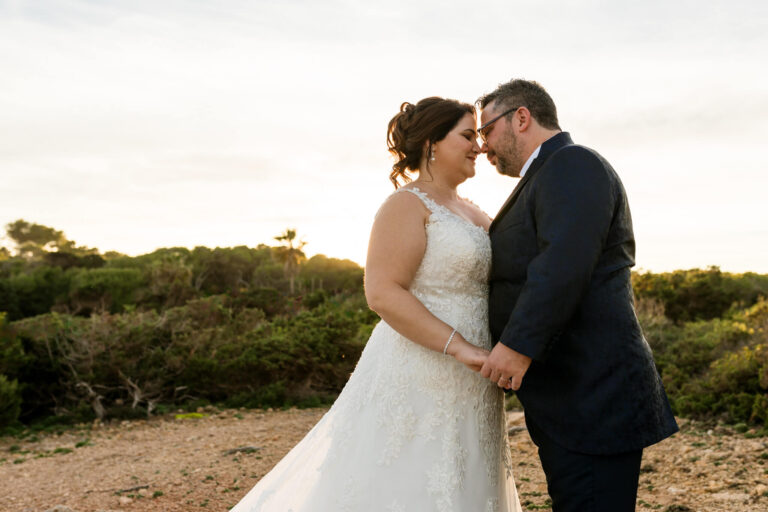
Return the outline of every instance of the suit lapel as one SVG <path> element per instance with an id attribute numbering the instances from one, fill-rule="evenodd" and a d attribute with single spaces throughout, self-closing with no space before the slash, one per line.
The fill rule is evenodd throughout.
<path id="1" fill-rule="evenodd" d="M 563 146 L 573 144 L 573 142 L 568 132 L 560 132 L 549 139 L 542 144 L 539 154 L 533 161 L 523 177 L 518 183 L 510 195 L 502 206 L 489 227 L 489 231 L 493 230 L 498 221 L 500 221 L 507 212 L 514 204 L 521 191 L 554 152 Z"/>
<path id="2" fill-rule="evenodd" d="M 498 220 L 500 220 L 512 205 L 515 201 L 520 192 L 533 174 L 535 165 L 537 170 L 540 157 L 538 157 L 533 161 L 531 166 L 522 179 L 520 179 L 518 183 L 511 193 L 494 218 L 489 228 L 489 232 L 493 230 Z"/>

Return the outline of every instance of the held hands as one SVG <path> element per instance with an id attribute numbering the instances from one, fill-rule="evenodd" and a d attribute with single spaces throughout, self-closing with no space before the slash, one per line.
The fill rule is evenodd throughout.
<path id="1" fill-rule="evenodd" d="M 515 351 L 509 348 L 501 343 L 497 343 L 483 365 L 480 371 L 481 375 L 495 383 L 500 387 L 506 389 L 518 390 L 521 386 L 522 380 L 531 363 L 531 358 Z"/>
<path id="2" fill-rule="evenodd" d="M 452 356 L 458 361 L 462 363 L 474 371 L 479 371 L 488 358 L 489 352 L 468 342 L 460 333 L 456 332 L 453 339 L 449 345 L 446 353 Z"/>

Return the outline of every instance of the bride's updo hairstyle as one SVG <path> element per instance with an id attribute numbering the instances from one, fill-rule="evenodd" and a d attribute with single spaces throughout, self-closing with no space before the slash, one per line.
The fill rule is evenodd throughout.
<path id="1" fill-rule="evenodd" d="M 476 114 L 472 105 L 438 97 L 428 97 L 415 104 L 404 102 L 400 108 L 400 112 L 395 115 L 388 124 L 387 139 L 388 150 L 397 158 L 389 177 L 396 189 L 400 186 L 399 179 L 406 183 L 412 180 L 407 171 L 418 171 L 423 157 L 424 146 L 427 142 L 427 172 L 429 172 L 429 161 L 432 151 L 432 145 L 441 140 L 451 131 L 466 114 Z"/>

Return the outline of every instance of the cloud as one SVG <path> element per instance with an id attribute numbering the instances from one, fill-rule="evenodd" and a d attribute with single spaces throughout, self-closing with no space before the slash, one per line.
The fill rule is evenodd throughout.
<path id="1" fill-rule="evenodd" d="M 375 6 L 350 0 L 261 2 L 91 1 L 0 2 L 0 164 L 5 172 L 0 219 L 24 218 L 54 225 L 82 243 L 133 252 L 164 245 L 258 243 L 293 224 L 320 250 L 364 254 L 370 221 L 380 201 L 391 191 L 387 176 L 391 164 L 384 142 L 386 124 L 402 102 L 437 94 L 469 101 L 515 75 L 541 80 L 557 101 L 562 124 L 580 141 L 604 153 L 624 177 L 639 226 L 650 231 L 666 225 L 685 230 L 694 224 L 678 210 L 696 211 L 714 230 L 711 241 L 729 230 L 728 220 L 746 216 L 765 188 L 763 141 L 766 115 L 765 71 L 758 65 L 767 42 L 765 2 L 611 2 L 587 0 L 544 3 L 493 1 L 474 6 L 398 0 Z M 498 176 L 487 165 L 478 165 L 478 179 L 462 188 L 492 214 L 515 182 Z M 768 220 L 759 212 L 750 216 L 749 226 Z M 744 244 L 762 241 L 745 235 Z"/>

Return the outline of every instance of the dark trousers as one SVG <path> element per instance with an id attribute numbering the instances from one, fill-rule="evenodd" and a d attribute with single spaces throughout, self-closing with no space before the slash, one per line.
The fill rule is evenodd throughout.
<path id="1" fill-rule="evenodd" d="M 571 451 L 557 444 L 526 417 L 527 427 L 533 441 L 537 445 L 541 462 L 546 476 L 553 512 L 630 512 L 635 510 L 642 450 L 612 455 L 588 455 Z"/>

